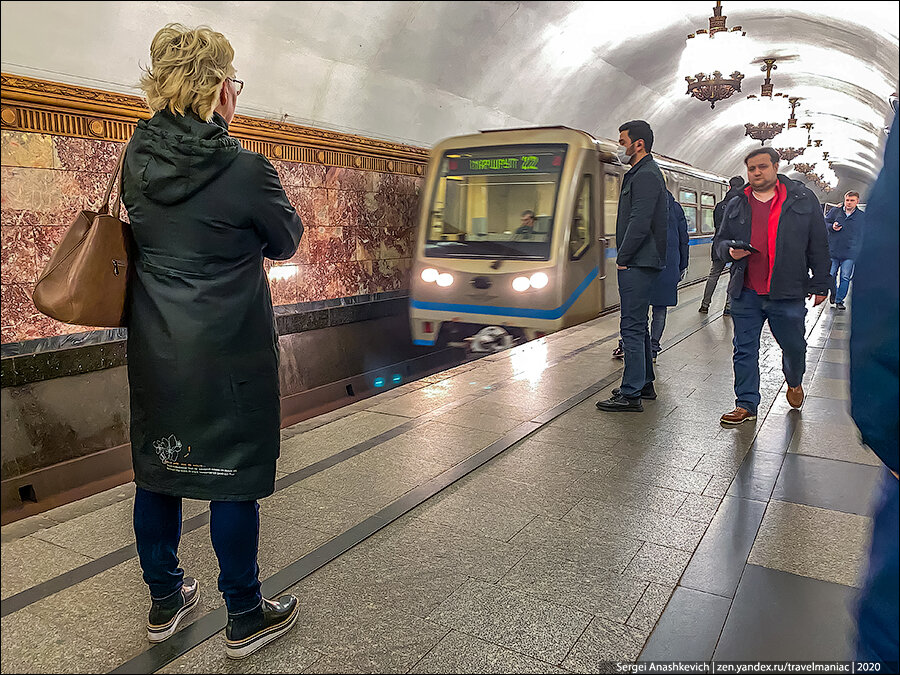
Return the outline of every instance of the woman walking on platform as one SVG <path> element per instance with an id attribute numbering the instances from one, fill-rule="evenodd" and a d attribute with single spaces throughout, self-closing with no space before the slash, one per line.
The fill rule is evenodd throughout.
<path id="1" fill-rule="evenodd" d="M 245 657 L 293 627 L 299 613 L 297 598 L 288 595 L 273 601 L 262 598 L 258 576 L 259 499 L 274 492 L 275 464 L 281 447 L 277 333 L 263 259 L 288 259 L 296 252 L 303 229 L 272 165 L 261 155 L 245 150 L 227 133 L 243 83 L 235 78 L 233 49 L 224 35 L 203 27 L 193 30 L 173 23 L 158 31 L 151 44 L 151 65 L 140 82 L 154 117 L 139 122 L 125 154 L 123 192 L 134 241 L 128 303 L 128 372 L 131 402 L 131 441 L 135 478 L 134 529 L 141 566 L 153 600 L 148 619 L 148 639 L 157 643 L 173 635 L 183 617 L 199 603 L 199 584 L 181 570 L 177 554 L 182 522 L 182 498 L 210 500 L 210 534 L 220 567 L 218 585 L 227 605 L 226 654 L 233 659 Z"/>

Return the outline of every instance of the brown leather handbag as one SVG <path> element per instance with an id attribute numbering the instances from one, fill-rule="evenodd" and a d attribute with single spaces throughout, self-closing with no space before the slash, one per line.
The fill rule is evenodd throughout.
<path id="1" fill-rule="evenodd" d="M 33 294 L 34 304 L 42 313 L 64 323 L 96 327 L 116 327 L 124 325 L 124 314 L 129 266 L 130 227 L 119 218 L 122 187 L 122 169 L 127 143 L 120 153 L 116 169 L 110 180 L 102 203 L 96 212 L 83 210 L 77 216 L 52 255 L 37 282 Z M 108 208 L 112 191 L 118 180 L 118 193 L 111 214 Z"/>

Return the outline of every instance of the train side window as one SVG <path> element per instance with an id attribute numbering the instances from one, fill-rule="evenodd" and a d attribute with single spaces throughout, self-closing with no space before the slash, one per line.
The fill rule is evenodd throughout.
<path id="1" fill-rule="evenodd" d="M 697 205 L 697 193 L 694 191 L 685 189 L 681 189 L 679 193 L 679 201 L 683 206 L 688 204 L 693 205 Z"/>
<path id="2" fill-rule="evenodd" d="M 569 246 L 570 258 L 574 260 L 581 258 L 590 246 L 591 239 L 592 187 L 592 176 L 584 175 L 573 211 L 573 218 L 570 231 Z"/>
<path id="3" fill-rule="evenodd" d="M 616 174 L 607 173 L 604 178 L 604 228 L 607 235 L 615 235 L 620 185 L 620 176 Z"/>
<path id="4" fill-rule="evenodd" d="M 691 206 L 683 205 L 683 208 L 687 222 L 689 234 L 697 234 L 697 206 Z"/>
<path id="5" fill-rule="evenodd" d="M 705 207 L 714 207 L 716 202 L 714 194 L 701 193 L 701 205 Z"/>
<path id="6" fill-rule="evenodd" d="M 713 215 L 714 213 L 713 209 L 703 208 L 701 212 L 701 228 L 703 233 L 711 234 L 714 233 L 714 219 Z"/>

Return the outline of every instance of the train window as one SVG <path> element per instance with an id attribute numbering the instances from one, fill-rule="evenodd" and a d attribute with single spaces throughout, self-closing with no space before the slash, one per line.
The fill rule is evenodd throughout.
<path id="1" fill-rule="evenodd" d="M 567 146 L 558 144 L 535 144 L 451 150 L 445 153 L 440 164 L 427 230 L 425 256 L 439 257 L 548 260 L 550 256 L 560 176 L 565 162 Z"/>
<path id="2" fill-rule="evenodd" d="M 604 228 L 607 235 L 615 235 L 619 195 L 620 185 L 620 176 L 616 174 L 606 174 L 604 184 Z"/>
<path id="3" fill-rule="evenodd" d="M 714 209 L 704 208 L 701 211 L 701 224 L 702 232 L 710 234 L 714 233 Z"/>
<path id="4" fill-rule="evenodd" d="M 697 204 L 697 193 L 691 190 L 681 189 L 679 193 L 680 194 L 679 201 L 683 204 Z"/>
<path id="5" fill-rule="evenodd" d="M 573 218 L 570 231 L 569 248 L 570 258 L 574 260 L 582 257 L 590 245 L 591 235 L 591 223 L 592 203 L 591 192 L 592 176 L 585 174 L 573 210 Z"/>
<path id="6" fill-rule="evenodd" d="M 712 194 L 705 193 L 701 193 L 701 205 L 704 206 L 714 207 L 716 203 L 715 196 Z"/>
<path id="7" fill-rule="evenodd" d="M 697 234 L 697 207 L 693 206 L 683 206 L 684 213 L 687 221 L 689 234 Z"/>

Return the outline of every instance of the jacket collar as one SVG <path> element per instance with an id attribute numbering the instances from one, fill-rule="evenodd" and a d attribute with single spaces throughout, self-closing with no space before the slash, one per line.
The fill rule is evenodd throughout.
<path id="1" fill-rule="evenodd" d="M 626 175 L 632 174 L 637 172 L 642 165 L 644 165 L 653 159 L 652 155 L 653 154 L 649 153 L 640 160 L 626 172 Z"/>

